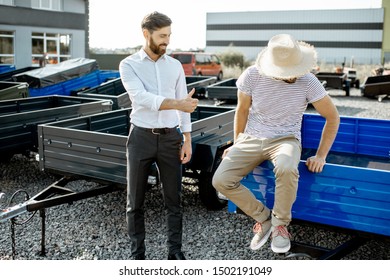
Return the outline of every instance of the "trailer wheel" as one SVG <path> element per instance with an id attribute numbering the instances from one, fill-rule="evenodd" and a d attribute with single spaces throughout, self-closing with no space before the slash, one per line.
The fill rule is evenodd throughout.
<path id="1" fill-rule="evenodd" d="M 350 81 L 345 81 L 345 84 L 343 85 L 343 89 L 346 93 L 346 96 L 350 96 Z"/>
<path id="2" fill-rule="evenodd" d="M 355 88 L 358 89 L 360 88 L 360 81 L 358 78 L 355 82 Z"/>
<path id="3" fill-rule="evenodd" d="M 226 206 L 227 204 L 227 200 L 223 198 L 222 197 L 216 190 L 212 185 L 212 178 L 213 174 L 208 172 L 201 171 L 199 178 L 198 186 L 199 190 L 199 194 L 201 202 L 205 205 L 208 210 L 220 210 Z"/>
<path id="4" fill-rule="evenodd" d="M 217 80 L 220 81 L 222 81 L 223 77 L 223 72 L 220 72 L 217 76 Z"/>
<path id="5" fill-rule="evenodd" d="M 155 186 L 157 186 L 161 184 L 160 175 L 158 167 L 156 163 L 153 163 L 150 169 L 148 179 L 148 189 L 150 189 Z"/>
<path id="6" fill-rule="evenodd" d="M 13 154 L 9 153 L 3 153 L 3 154 L 0 158 L 0 162 L 3 163 L 8 163 L 11 159 L 13 156 Z"/>
<path id="7" fill-rule="evenodd" d="M 285 255 L 285 259 L 298 260 L 314 260 L 312 259 L 314 258 L 309 255 L 305 253 L 295 253 L 287 252 Z"/>

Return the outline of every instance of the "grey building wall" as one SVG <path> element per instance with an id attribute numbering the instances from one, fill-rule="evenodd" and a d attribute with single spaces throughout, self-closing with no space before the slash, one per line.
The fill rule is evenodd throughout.
<path id="1" fill-rule="evenodd" d="M 97 54 L 91 53 L 89 57 L 89 58 L 94 59 L 96 60 L 98 64 L 100 69 L 109 70 L 119 70 L 119 63 L 128 56 L 130 55 L 128 54 Z"/>
<path id="2" fill-rule="evenodd" d="M 305 41 L 315 46 L 318 53 L 319 62 L 340 64 L 346 60 L 347 64 L 351 61 L 360 64 L 377 64 L 381 62 L 381 56 L 383 32 L 384 8 L 374 9 L 334 10 L 283 11 L 240 12 L 214 13 L 207 13 L 206 52 L 222 53 L 231 49 L 243 53 L 248 61 L 252 61 L 256 59 L 258 53 L 266 46 L 269 39 L 276 34 L 287 33 L 299 40 Z"/>
<path id="3" fill-rule="evenodd" d="M 64 12 L 79 13 L 84 14 L 86 13 L 86 9 L 85 2 L 87 1 L 73 0 L 66 0 L 64 1 L 63 2 L 63 10 Z"/>
<path id="4" fill-rule="evenodd" d="M 31 66 L 32 51 L 31 38 L 31 34 L 34 32 L 58 33 L 67 34 L 71 34 L 72 38 L 71 43 L 71 52 L 72 58 L 85 57 L 85 32 L 82 30 L 65 29 L 53 28 L 32 27 L 26 26 L 14 26 L 4 25 L 0 24 L 0 30 L 11 30 L 15 32 L 15 40 L 14 44 L 15 52 L 15 64 L 16 68 L 20 68 L 24 67 Z"/>
<path id="5" fill-rule="evenodd" d="M 33 32 L 42 32 L 67 34 L 71 35 L 71 54 L 72 58 L 83 57 L 87 56 L 88 48 L 88 12 L 87 14 L 88 1 L 82 0 L 69 0 L 63 1 L 63 11 L 52 11 L 36 9 L 31 8 L 31 1 L 19 0 L 15 0 L 15 6 L 0 5 L 0 30 L 14 31 L 15 35 L 14 48 L 15 46 L 15 64 L 16 68 L 31 66 L 32 52 L 31 40 Z"/>

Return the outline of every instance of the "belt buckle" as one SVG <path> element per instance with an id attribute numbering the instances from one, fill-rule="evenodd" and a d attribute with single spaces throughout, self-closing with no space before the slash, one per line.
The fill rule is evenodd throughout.
<path id="1" fill-rule="evenodd" d="M 160 135 L 162 133 L 156 132 L 155 133 L 155 128 L 152 128 L 152 133 L 156 135 Z M 158 129 L 157 128 L 157 130 L 158 130 Z"/>

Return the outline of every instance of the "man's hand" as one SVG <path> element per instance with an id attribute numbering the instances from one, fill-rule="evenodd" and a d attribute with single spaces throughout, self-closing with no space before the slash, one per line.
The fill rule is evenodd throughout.
<path id="1" fill-rule="evenodd" d="M 160 106 L 159 110 L 169 110 L 173 109 L 181 111 L 188 113 L 192 113 L 196 108 L 198 105 L 199 100 L 195 98 L 192 97 L 195 92 L 195 91 L 194 87 L 188 94 L 186 98 L 180 99 L 172 99 L 168 98 L 164 99 L 164 100 Z"/>
<path id="2" fill-rule="evenodd" d="M 198 105 L 199 100 L 195 98 L 192 98 L 193 94 L 195 93 L 195 89 L 193 88 L 189 93 L 185 99 L 181 99 L 180 108 L 181 108 L 180 110 L 184 112 L 191 113 L 195 110 Z"/>
<path id="3" fill-rule="evenodd" d="M 222 155 L 222 159 L 227 155 L 230 150 L 231 150 L 232 146 L 231 146 L 227 148 L 226 148 L 223 153 Z"/>
<path id="4" fill-rule="evenodd" d="M 187 163 L 191 160 L 192 154 L 192 148 L 191 141 L 184 141 L 183 146 L 182 144 L 180 159 L 182 164 L 186 164 Z"/>
<path id="5" fill-rule="evenodd" d="M 322 172 L 324 166 L 326 162 L 324 158 L 322 158 L 315 156 L 311 156 L 313 157 L 309 157 L 306 161 L 306 165 L 311 172 L 318 173 Z"/>

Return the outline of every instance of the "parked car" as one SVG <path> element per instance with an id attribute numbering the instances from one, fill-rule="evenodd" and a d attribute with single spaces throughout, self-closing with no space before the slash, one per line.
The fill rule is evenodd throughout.
<path id="1" fill-rule="evenodd" d="M 170 55 L 181 62 L 186 76 L 216 76 L 218 81 L 223 79 L 223 71 L 220 59 L 216 54 L 196 52 L 172 52 Z"/>

